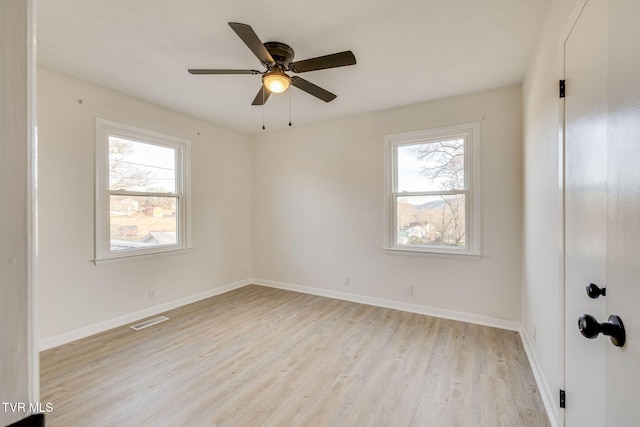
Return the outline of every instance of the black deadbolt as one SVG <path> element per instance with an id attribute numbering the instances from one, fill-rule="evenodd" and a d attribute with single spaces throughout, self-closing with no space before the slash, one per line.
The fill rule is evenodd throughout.
<path id="1" fill-rule="evenodd" d="M 601 288 L 596 285 L 597 284 L 591 283 L 590 284 L 586 286 L 586 291 L 588 296 L 592 299 L 596 299 L 600 296 L 606 296 L 606 289 L 605 287 Z"/>
<path id="2" fill-rule="evenodd" d="M 623 323 L 619 316 L 615 315 L 609 315 L 608 322 L 600 323 L 592 316 L 588 314 L 582 314 L 578 320 L 578 326 L 581 333 L 584 337 L 591 339 L 595 338 L 601 333 L 604 335 L 609 336 L 614 346 L 623 347 L 626 340 L 626 335 Z"/>

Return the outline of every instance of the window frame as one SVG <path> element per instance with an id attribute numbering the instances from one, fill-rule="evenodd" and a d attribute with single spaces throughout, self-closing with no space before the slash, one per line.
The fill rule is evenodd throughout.
<path id="1" fill-rule="evenodd" d="M 120 260 L 135 259 L 191 249 L 191 201 L 190 192 L 191 184 L 190 180 L 191 170 L 191 141 L 187 139 L 169 135 L 97 117 L 96 122 L 95 149 L 95 253 L 94 264 L 98 264 Z M 177 198 L 176 227 L 176 243 L 140 248 L 134 248 L 115 251 L 111 251 L 110 220 L 110 195 L 173 197 Z M 176 149 L 175 193 L 161 193 L 137 191 L 109 190 L 109 137 L 116 137 L 152 145 Z"/>
<path id="2" fill-rule="evenodd" d="M 481 256 L 480 153 L 480 122 L 462 124 L 387 135 L 384 136 L 384 169 L 385 173 L 384 198 L 384 236 L 383 247 L 388 253 L 397 254 L 411 254 L 469 256 Z M 399 245 L 397 235 L 397 201 L 399 197 L 416 196 L 433 196 L 448 194 L 465 194 L 465 247 L 456 247 L 440 245 Z M 454 139 L 464 138 L 464 162 L 465 188 L 461 190 L 402 192 L 397 191 L 398 177 L 398 160 L 397 151 L 398 147 Z"/>

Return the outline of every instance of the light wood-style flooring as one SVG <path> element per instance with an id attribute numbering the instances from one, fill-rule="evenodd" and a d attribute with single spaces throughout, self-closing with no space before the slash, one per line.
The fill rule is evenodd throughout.
<path id="1" fill-rule="evenodd" d="M 251 285 L 164 313 L 170 320 L 140 331 L 121 327 L 41 353 L 41 402 L 51 402 L 54 410 L 46 416 L 47 427 L 104 426 L 234 426 L 440 426 L 549 426 L 547 417 L 518 334 L 514 332 L 304 294 Z"/>

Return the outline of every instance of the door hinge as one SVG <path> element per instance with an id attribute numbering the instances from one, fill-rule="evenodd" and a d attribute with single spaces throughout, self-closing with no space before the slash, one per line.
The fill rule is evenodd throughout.
<path id="1" fill-rule="evenodd" d="M 565 96 L 565 80 L 559 80 L 559 96 L 560 98 L 564 98 Z"/>
<path id="2" fill-rule="evenodd" d="M 565 408 L 566 401 L 566 397 L 565 390 L 560 389 L 559 392 L 559 404 L 560 408 Z"/>

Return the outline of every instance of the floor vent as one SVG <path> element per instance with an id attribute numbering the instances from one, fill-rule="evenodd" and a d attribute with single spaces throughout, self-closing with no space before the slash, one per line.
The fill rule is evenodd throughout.
<path id="1" fill-rule="evenodd" d="M 169 318 L 164 316 L 163 316 L 152 319 L 148 320 L 132 326 L 130 328 L 137 331 L 157 324 L 163 322 L 170 319 Z"/>

